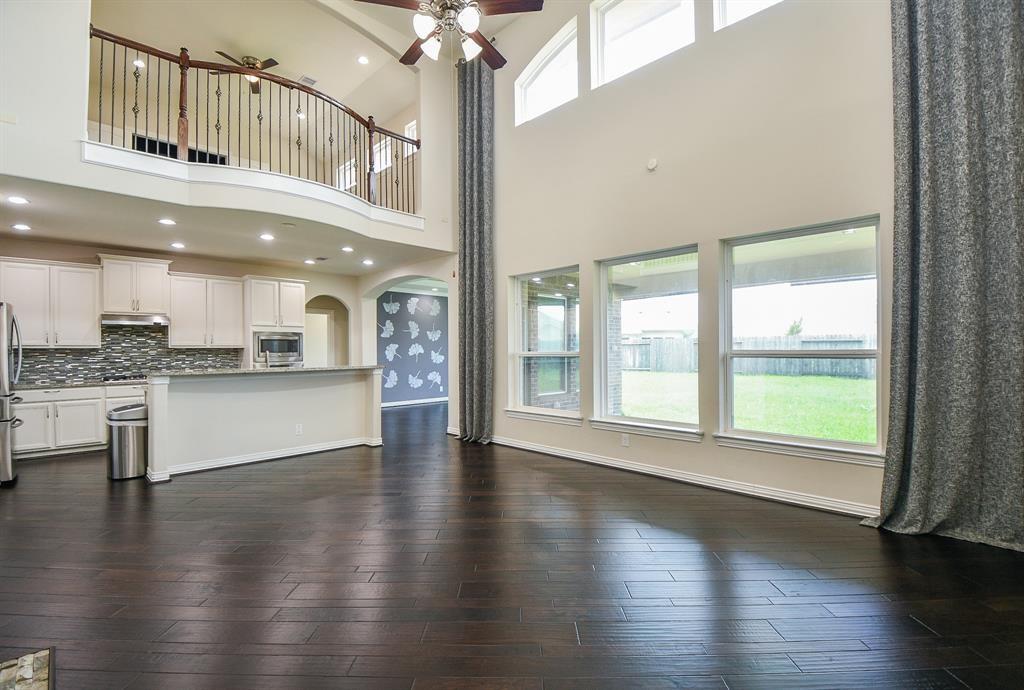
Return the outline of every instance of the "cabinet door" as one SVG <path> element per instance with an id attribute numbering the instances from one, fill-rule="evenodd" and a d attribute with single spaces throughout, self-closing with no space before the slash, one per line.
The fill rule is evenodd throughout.
<path id="1" fill-rule="evenodd" d="M 136 265 L 135 284 L 136 311 L 140 313 L 165 314 L 168 310 L 167 302 L 169 289 L 168 280 L 168 269 L 166 264 L 158 263 L 138 262 Z"/>
<path id="2" fill-rule="evenodd" d="M 54 439 L 56 447 L 62 447 L 83 445 L 100 444 L 105 442 L 104 408 L 103 399 L 91 399 L 90 400 L 60 401 L 53 403 L 54 411 Z"/>
<path id="3" fill-rule="evenodd" d="M 59 346 L 100 347 L 100 280 L 99 271 L 95 269 L 55 266 L 50 269 L 52 296 L 52 306 L 54 343 Z"/>
<path id="4" fill-rule="evenodd" d="M 180 347 L 203 347 L 208 345 L 207 314 L 207 280 L 200 278 L 173 275 L 170 279 L 170 307 L 169 346 L 173 348 Z"/>
<path id="5" fill-rule="evenodd" d="M 278 293 L 278 281 L 253 279 L 249 281 L 250 313 L 250 321 L 252 326 L 277 326 L 279 310 Z"/>
<path id="6" fill-rule="evenodd" d="M 127 313 L 135 311 L 134 306 L 135 293 L 134 288 L 135 262 L 109 259 L 103 261 L 102 268 L 103 293 L 102 298 L 104 312 L 117 313 Z"/>
<path id="7" fill-rule="evenodd" d="M 54 445 L 53 432 L 54 427 L 52 418 L 53 414 L 51 403 L 39 402 L 41 403 L 24 403 L 13 406 L 13 415 L 24 423 L 18 428 L 13 430 L 12 449 L 16 452 L 34 451 L 51 449 Z"/>
<path id="8" fill-rule="evenodd" d="M 27 263 L 5 262 L 0 265 L 0 300 L 12 304 L 14 313 L 18 320 L 21 331 L 23 346 L 46 346 L 51 344 L 51 336 L 49 267 L 45 265 Z"/>
<path id="9" fill-rule="evenodd" d="M 305 283 L 280 282 L 280 326 L 303 328 L 305 321 Z"/>
<path id="10" fill-rule="evenodd" d="M 214 347 L 235 348 L 242 348 L 244 344 L 243 319 L 243 286 L 241 282 L 211 279 L 207 281 L 207 328 L 211 336 L 210 342 Z"/>

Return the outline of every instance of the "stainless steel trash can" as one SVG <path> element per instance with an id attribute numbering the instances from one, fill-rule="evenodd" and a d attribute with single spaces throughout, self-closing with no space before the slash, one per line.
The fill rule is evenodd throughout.
<path id="1" fill-rule="evenodd" d="M 145 476 L 147 469 L 148 437 L 148 410 L 146 404 L 131 404 L 112 409 L 107 414 L 107 423 L 110 428 L 110 441 L 108 453 L 108 477 L 113 480 L 130 479 Z"/>

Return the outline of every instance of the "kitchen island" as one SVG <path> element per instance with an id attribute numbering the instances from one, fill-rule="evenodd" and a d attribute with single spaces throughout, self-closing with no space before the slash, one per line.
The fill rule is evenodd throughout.
<path id="1" fill-rule="evenodd" d="M 232 369 L 162 372 L 149 375 L 149 465 L 147 477 L 150 482 L 168 481 L 173 475 L 361 445 L 381 446 L 381 368 L 377 366 L 340 366 L 319 368 Z"/>

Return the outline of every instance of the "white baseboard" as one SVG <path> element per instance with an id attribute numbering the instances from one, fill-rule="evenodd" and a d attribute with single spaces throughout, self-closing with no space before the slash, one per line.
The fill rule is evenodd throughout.
<path id="1" fill-rule="evenodd" d="M 565 458 L 707 487 L 826 511 L 863 517 L 878 516 L 879 506 L 853 502 L 794 491 L 655 466 L 637 462 L 560 448 L 504 437 L 493 437 L 493 443 Z"/>
<path id="2" fill-rule="evenodd" d="M 430 404 L 444 402 L 448 402 L 448 397 L 439 397 L 437 398 L 433 398 L 403 401 L 397 401 L 384 403 L 380 404 L 382 408 L 387 408 L 405 406 L 410 406 L 426 404 Z"/>
<path id="3" fill-rule="evenodd" d="M 361 445 L 370 446 L 382 446 L 382 438 L 358 438 L 282 449 L 200 461 L 169 466 L 165 473 L 155 473 L 151 471 L 146 475 L 154 477 L 150 481 L 165 481 L 165 475 L 169 480 L 170 476 L 271 460 L 322 452 Z"/>
<path id="4" fill-rule="evenodd" d="M 453 427 L 449 426 L 446 431 L 448 435 L 456 436 L 457 437 L 462 436 L 458 427 Z"/>
<path id="5" fill-rule="evenodd" d="M 146 476 L 147 481 L 152 484 L 168 482 L 170 481 L 170 474 L 167 472 L 155 472 L 151 469 L 148 469 Z"/>

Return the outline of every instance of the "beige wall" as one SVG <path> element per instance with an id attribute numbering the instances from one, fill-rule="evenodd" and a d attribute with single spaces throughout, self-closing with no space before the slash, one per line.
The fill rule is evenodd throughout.
<path id="1" fill-rule="evenodd" d="M 590 89 L 589 3 L 577 0 L 548 3 L 543 13 L 524 15 L 499 35 L 497 44 L 510 62 L 496 77 L 497 391 L 495 435 L 517 442 L 638 463 L 795 499 L 805 495 L 862 507 L 865 513 L 879 502 L 880 468 L 720 447 L 711 436 L 718 428 L 719 388 L 717 352 L 721 239 L 875 214 L 881 216 L 882 294 L 889 296 L 893 199 L 891 59 L 889 5 L 883 0 L 788 0 L 719 32 L 713 32 L 711 0 L 697 0 L 697 42 L 594 91 Z M 579 264 L 582 301 L 581 366 L 591 373 L 594 357 L 596 288 L 597 260 L 696 243 L 700 253 L 700 417 L 705 439 L 700 444 L 632 435 L 630 448 L 621 447 L 618 433 L 512 418 L 501 410 L 508 404 L 507 276 Z M 579 98 L 520 127 L 514 127 L 514 80 L 545 42 L 575 14 L 579 23 Z M 594 381 L 583 376 L 582 416 L 593 415 Z M 889 343 L 888 302 L 883 302 L 881 343 Z M 646 171 L 650 158 L 659 160 L 656 172 Z M 887 372 L 887 351 L 878 370 Z"/>

